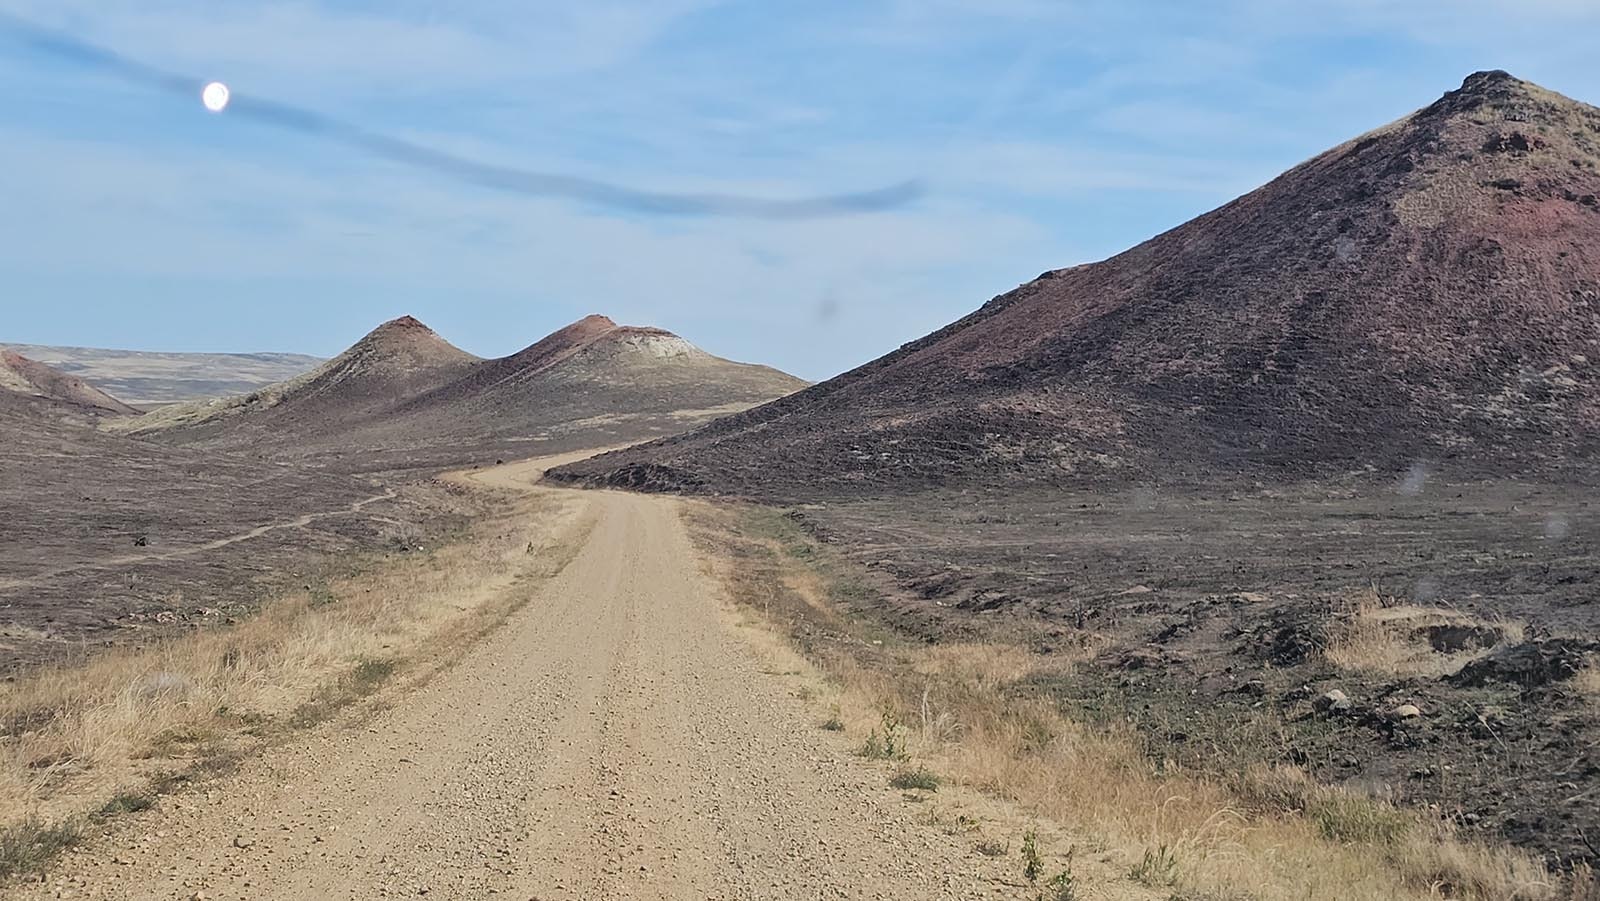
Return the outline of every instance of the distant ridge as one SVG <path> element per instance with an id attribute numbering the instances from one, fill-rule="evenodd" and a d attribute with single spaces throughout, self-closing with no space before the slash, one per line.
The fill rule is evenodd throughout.
<path id="1" fill-rule="evenodd" d="M 114 428 L 157 441 L 287 457 L 309 457 L 349 472 L 433 468 L 543 449 L 606 446 L 676 432 L 720 414 L 746 408 L 801 388 L 807 383 L 770 368 L 721 360 L 666 330 L 620 325 L 604 316 L 588 315 L 508 357 L 485 361 L 453 346 L 415 318 L 406 315 L 379 326 L 345 352 L 305 375 L 237 397 L 170 407 Z"/>
<path id="2" fill-rule="evenodd" d="M 0 350 L 0 389 L 100 413 L 121 416 L 138 415 L 137 410 L 78 378 L 64 374 L 48 366 L 9 350 Z"/>
<path id="3" fill-rule="evenodd" d="M 789 498 L 959 485 L 1094 484 L 1131 480 L 1290 479 L 1374 470 L 1390 474 L 1420 464 L 1474 475 L 1595 479 L 1600 458 L 1600 110 L 1496 71 L 1478 73 L 1423 110 L 1317 156 L 1250 194 L 1103 262 L 1045 273 L 951 325 L 836 379 L 682 436 L 557 470 L 553 477 L 602 484 Z"/>
<path id="4" fill-rule="evenodd" d="M 323 358 L 287 353 L 177 353 L 96 348 L 11 344 L 0 346 L 78 378 L 133 406 L 146 406 L 185 402 L 246 393 L 297 376 L 325 362 Z"/>

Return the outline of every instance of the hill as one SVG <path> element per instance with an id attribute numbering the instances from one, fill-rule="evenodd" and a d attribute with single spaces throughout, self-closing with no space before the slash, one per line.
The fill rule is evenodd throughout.
<path id="1" fill-rule="evenodd" d="M 269 353 L 247 354 L 170 353 L 91 348 L 11 344 L 2 346 L 84 381 L 133 405 L 151 406 L 243 394 L 299 375 L 325 362 L 321 358 L 294 354 Z"/>
<path id="2" fill-rule="evenodd" d="M 250 605 L 304 573 L 324 555 L 384 547 L 393 535 L 411 528 L 407 519 L 448 518 L 404 500 L 369 503 L 383 488 L 355 478 L 224 455 L 164 447 L 112 435 L 90 426 L 82 406 L 0 389 L 0 508 L 7 512 L 0 553 L 0 674 L 24 663 L 61 658 L 108 641 L 151 639 L 171 617 L 202 622 L 223 606 Z"/>
<path id="3" fill-rule="evenodd" d="M 411 316 L 385 323 L 344 353 L 308 374 L 237 398 L 166 408 L 116 428 L 156 441 L 310 461 L 351 472 L 418 470 L 634 441 L 679 431 L 719 415 L 765 402 L 806 384 L 771 368 L 731 362 L 706 353 L 680 337 L 658 329 L 621 326 L 602 316 L 589 316 L 506 358 L 484 360 L 457 349 Z"/>
<path id="4" fill-rule="evenodd" d="M 1048 272 L 953 324 L 865 366 L 771 404 L 664 441 L 559 470 L 556 478 L 607 484 L 790 497 L 982 484 L 1098 484 L 1139 480 L 1290 479 L 1425 465 L 1473 475 L 1591 476 L 1600 417 L 1594 370 L 1600 359 L 1600 111 L 1499 72 L 1481 72 L 1429 107 L 1305 162 L 1251 194 L 1103 262 Z"/>
<path id="5" fill-rule="evenodd" d="M 0 389 L 30 398 L 34 398 L 60 405 L 63 413 L 78 413 L 95 416 L 108 415 L 124 416 L 137 415 L 138 411 L 132 407 L 77 378 L 58 371 L 49 366 L 8 350 L 0 350 Z"/>

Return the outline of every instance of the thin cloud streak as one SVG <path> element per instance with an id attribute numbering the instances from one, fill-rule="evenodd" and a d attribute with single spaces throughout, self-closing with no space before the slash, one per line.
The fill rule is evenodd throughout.
<path id="1" fill-rule="evenodd" d="M 268 100 L 235 94 L 225 113 L 336 143 L 400 164 L 431 171 L 491 189 L 532 196 L 561 198 L 637 213 L 666 216 L 771 219 L 804 219 L 886 211 L 906 206 L 924 194 L 923 184 L 913 179 L 875 190 L 820 197 L 780 200 L 716 193 L 670 193 L 637 189 L 593 179 L 486 164 L 365 129 L 310 110 Z M 196 97 L 207 81 L 147 65 L 110 50 L 0 12 L 0 30 L 7 31 L 34 50 L 111 74 L 133 83 L 185 97 Z"/>

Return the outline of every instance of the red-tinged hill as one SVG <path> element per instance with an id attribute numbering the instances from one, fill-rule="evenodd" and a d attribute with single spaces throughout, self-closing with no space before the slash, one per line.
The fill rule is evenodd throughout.
<path id="1" fill-rule="evenodd" d="M 33 400 L 19 405 L 13 397 L 10 407 L 31 406 L 41 410 L 52 407 L 58 415 L 95 417 L 138 415 L 139 411 L 77 378 L 11 351 L 0 349 L 0 390 Z"/>
<path id="2" fill-rule="evenodd" d="M 794 498 L 986 484 L 1101 484 L 1128 480 L 1291 479 L 1424 466 L 1470 475 L 1593 478 L 1600 413 L 1600 110 L 1498 72 L 1482 72 L 1422 111 L 1326 152 L 1217 210 L 1100 263 L 1049 272 L 933 334 L 833 380 L 690 433 L 557 470 L 555 478 L 600 484 Z"/>
<path id="3" fill-rule="evenodd" d="M 384 414 L 395 402 L 425 393 L 462 376 L 482 360 L 451 345 L 419 321 L 408 315 L 382 324 L 338 356 L 307 373 L 245 395 L 170 406 L 113 428 L 136 435 L 161 434 L 180 444 L 204 444 L 215 441 L 239 449 L 281 433 L 320 434 L 323 429 Z"/>
<path id="4" fill-rule="evenodd" d="M 807 384 L 774 369 L 720 359 L 663 330 L 619 325 L 602 316 L 589 316 L 506 358 L 483 360 L 462 352 L 410 317 L 387 323 L 315 372 L 247 396 L 165 409 L 125 425 L 127 432 L 156 441 L 297 460 L 351 472 L 425 470 L 637 441 L 681 431 L 720 415 L 772 400 Z"/>

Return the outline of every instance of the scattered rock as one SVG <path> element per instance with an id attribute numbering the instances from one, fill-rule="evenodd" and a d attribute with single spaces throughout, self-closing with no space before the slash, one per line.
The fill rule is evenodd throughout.
<path id="1" fill-rule="evenodd" d="M 243 835 L 239 835 L 234 838 L 233 843 L 234 847 L 241 849 L 248 849 L 254 845 L 254 840 Z"/>
<path id="2" fill-rule="evenodd" d="M 1537 135 L 1533 135 L 1518 131 L 1514 131 L 1509 134 L 1496 133 L 1486 141 L 1482 148 L 1484 152 L 1495 153 L 1515 151 L 1516 152 L 1528 152 L 1546 146 L 1546 141 Z"/>
<path id="3" fill-rule="evenodd" d="M 1585 654 L 1593 649 L 1593 644 L 1570 639 L 1552 638 L 1498 648 L 1486 657 L 1473 661 L 1448 679 L 1452 684 L 1463 687 L 1480 687 L 1490 683 L 1504 683 L 1533 687 L 1570 679 L 1585 666 Z"/>
<path id="4" fill-rule="evenodd" d="M 1252 697 L 1263 697 L 1266 693 L 1266 685 L 1261 679 L 1251 679 L 1241 684 L 1233 690 L 1236 693 L 1248 695 Z"/>
<path id="5" fill-rule="evenodd" d="M 1392 719 L 1399 720 L 1406 720 L 1419 718 L 1422 714 L 1420 708 L 1412 704 L 1401 704 L 1390 710 L 1389 714 Z"/>
<path id="6" fill-rule="evenodd" d="M 1269 632 L 1254 642 L 1258 657 L 1278 667 L 1289 667 L 1304 663 L 1320 650 L 1319 638 L 1306 622 L 1280 622 Z"/>
<path id="7" fill-rule="evenodd" d="M 1313 707 L 1320 712 L 1337 714 L 1349 712 L 1353 707 L 1353 703 L 1342 690 L 1336 688 L 1328 691 L 1315 701 Z"/>
<path id="8" fill-rule="evenodd" d="M 1116 668 L 1123 670 L 1139 670 L 1157 668 L 1162 662 L 1162 656 L 1158 653 L 1149 649 L 1138 648 L 1129 650 L 1116 659 Z"/>
<path id="9" fill-rule="evenodd" d="M 1427 641 L 1434 650 L 1441 653 L 1455 653 L 1493 647 L 1503 638 L 1503 631 L 1492 626 L 1453 624 L 1445 624 L 1428 627 L 1424 631 Z"/>

